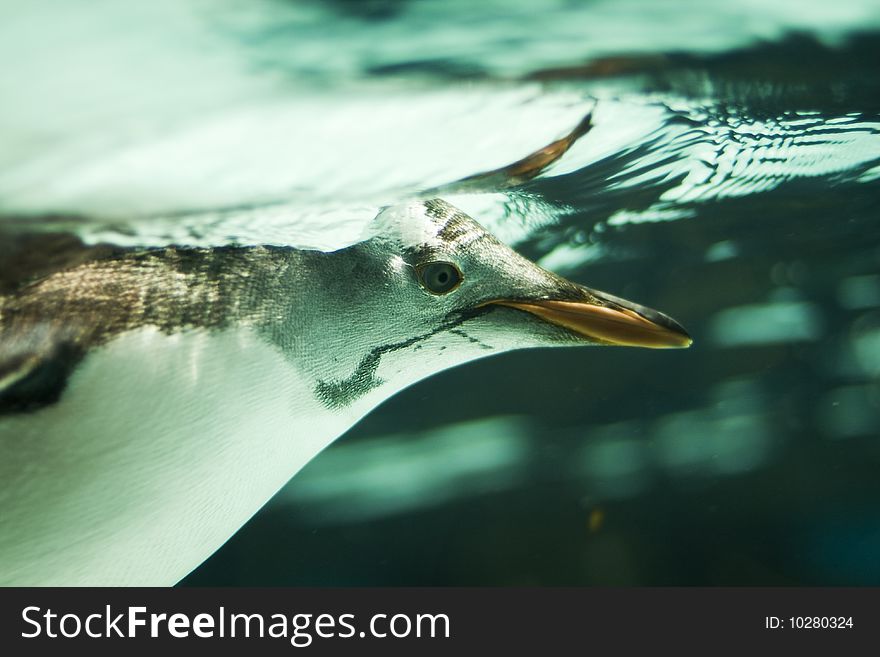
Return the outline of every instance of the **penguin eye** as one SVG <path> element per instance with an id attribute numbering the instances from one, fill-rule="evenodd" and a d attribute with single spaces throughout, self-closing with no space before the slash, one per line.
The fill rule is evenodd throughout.
<path id="1" fill-rule="evenodd" d="M 418 266 L 417 270 L 421 284 L 431 293 L 439 295 L 446 294 L 457 288 L 462 281 L 463 277 L 460 271 L 453 263 L 439 261 L 437 262 L 431 262 Z"/>

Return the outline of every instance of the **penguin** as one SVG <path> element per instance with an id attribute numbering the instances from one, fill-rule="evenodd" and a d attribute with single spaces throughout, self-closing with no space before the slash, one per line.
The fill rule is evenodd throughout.
<path id="1" fill-rule="evenodd" d="M 659 348 L 687 347 L 692 340 L 677 322 L 654 310 L 566 280 L 522 257 L 448 202 L 434 198 L 386 208 L 374 220 L 374 237 L 332 253 L 275 246 L 116 248 L 22 286 L 0 298 L 0 576 L 2 585 L 173 585 L 214 552 L 307 462 L 385 399 L 417 381 L 449 367 L 518 348 L 587 345 L 623 345 Z"/>

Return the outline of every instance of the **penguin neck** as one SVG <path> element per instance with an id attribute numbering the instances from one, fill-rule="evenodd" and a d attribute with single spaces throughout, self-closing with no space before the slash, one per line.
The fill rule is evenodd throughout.
<path id="1" fill-rule="evenodd" d="M 284 309 L 261 329 L 312 382 L 314 395 L 327 410 L 345 416 L 351 424 L 399 391 L 439 371 L 499 351 L 458 330 L 447 331 L 418 316 L 418 310 L 408 306 L 411 268 L 399 258 L 389 255 L 388 244 L 381 239 L 372 239 L 335 252 L 292 251 L 286 257 L 296 265 L 288 266 L 284 288 L 290 292 L 282 304 Z"/>

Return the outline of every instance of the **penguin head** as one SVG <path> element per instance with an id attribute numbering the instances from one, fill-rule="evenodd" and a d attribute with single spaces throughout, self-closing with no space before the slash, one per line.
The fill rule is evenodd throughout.
<path id="1" fill-rule="evenodd" d="M 495 238 L 473 219 L 444 200 L 433 199 L 385 209 L 376 220 L 384 241 L 381 249 L 388 254 L 387 268 L 400 271 L 392 294 L 407 298 L 404 307 L 413 311 L 400 316 L 400 322 L 448 330 L 461 329 L 479 334 L 490 345 L 496 343 L 502 348 L 528 347 L 564 344 L 592 344 L 665 348 L 688 347 L 692 341 L 681 325 L 660 312 L 620 298 L 567 280 L 538 266 Z"/>
<path id="2" fill-rule="evenodd" d="M 532 347 L 574 345 L 615 345 L 663 348 L 690 346 L 691 339 L 679 324 L 662 313 L 567 280 L 534 264 L 492 236 L 477 222 L 445 201 L 435 199 L 386 208 L 374 219 L 374 237 L 354 247 L 345 278 L 350 288 L 349 320 L 342 323 L 353 328 L 347 340 L 360 344 L 356 379 L 374 384 L 394 382 L 397 389 L 442 369 L 499 352 Z"/>

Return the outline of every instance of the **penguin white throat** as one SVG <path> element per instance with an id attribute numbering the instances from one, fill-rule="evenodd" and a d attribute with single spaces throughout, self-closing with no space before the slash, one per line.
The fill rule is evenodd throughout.
<path id="1" fill-rule="evenodd" d="M 541 269 L 496 240 L 470 218 L 443 201 L 432 200 L 384 210 L 375 221 L 375 237 L 333 253 L 274 247 L 124 250 L 37 281 L 0 300 L 0 562 L 0 584 L 173 584 L 216 550 L 298 470 L 381 401 L 430 374 L 484 356 L 516 348 L 571 344 L 623 344 L 657 347 L 687 346 L 691 341 L 677 323 L 655 311 L 574 284 Z"/>

